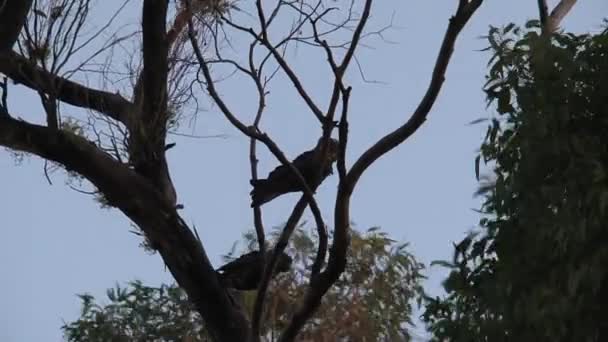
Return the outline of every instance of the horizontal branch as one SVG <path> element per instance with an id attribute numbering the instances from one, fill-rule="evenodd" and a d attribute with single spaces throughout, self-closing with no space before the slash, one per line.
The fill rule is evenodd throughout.
<path id="1" fill-rule="evenodd" d="M 55 96 L 61 101 L 78 107 L 91 109 L 106 115 L 128 126 L 128 118 L 134 107 L 131 102 L 120 95 L 100 90 L 93 89 L 53 74 L 33 64 L 28 60 L 22 56 L 12 51 L 8 51 L 4 53 L 0 52 L 0 72 L 6 75 L 14 81 L 24 85 L 34 90 Z"/>

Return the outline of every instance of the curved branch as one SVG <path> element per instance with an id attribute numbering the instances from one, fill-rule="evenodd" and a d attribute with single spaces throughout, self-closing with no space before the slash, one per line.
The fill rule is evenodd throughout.
<path id="1" fill-rule="evenodd" d="M 460 0 L 456 14 L 451 18 L 438 54 L 432 74 L 431 80 L 426 92 L 416 109 L 409 119 L 401 126 L 392 132 L 386 135 L 365 151 L 355 163 L 347 175 L 346 188 L 351 192 L 365 170 L 374 162 L 388 152 L 402 143 L 414 133 L 425 121 L 440 91 L 445 79 L 445 74 L 453 52 L 455 42 L 459 34 L 474 12 L 481 4 L 484 0 Z"/>
<path id="2" fill-rule="evenodd" d="M 267 23 L 264 13 L 261 0 L 256 0 L 256 6 L 261 27 L 261 32 L 259 36 L 252 30 L 248 30 L 260 43 L 266 47 L 291 81 L 300 96 L 306 103 L 310 109 L 320 122 L 323 123 L 326 121 L 323 113 L 312 99 L 300 81 L 298 77 L 273 44 L 269 41 L 266 23 Z M 301 22 L 303 23 L 310 18 L 306 18 Z M 320 6 L 321 1 L 319 1 L 316 7 Z"/>
<path id="3" fill-rule="evenodd" d="M 349 222 L 350 198 L 356 184 L 363 173 L 374 161 L 403 142 L 417 130 L 424 122 L 438 95 L 444 80 L 446 70 L 451 57 L 456 39 L 464 26 L 484 0 L 459 0 L 459 4 L 455 15 L 451 18 L 437 58 L 430 83 L 426 93 L 415 111 L 406 123 L 381 139 L 366 151 L 355 163 L 346 176 L 340 181 L 335 208 L 335 226 L 334 237 L 327 267 L 316 279 L 312 279 L 311 286 L 307 292 L 303 303 L 293 316 L 288 326 L 280 337 L 280 341 L 293 341 L 298 333 L 320 304 L 322 297 L 343 272 L 346 265 L 346 254 L 349 243 Z"/>
<path id="4" fill-rule="evenodd" d="M 119 94 L 93 89 L 80 84 L 58 76 L 42 69 L 32 64 L 25 58 L 14 52 L 10 51 L 5 53 L 0 52 L 0 72 L 5 74 L 14 81 L 22 84 L 34 90 L 39 91 L 56 96 L 58 100 L 78 107 L 91 109 L 106 115 L 128 126 L 128 118 L 133 109 L 133 104 Z"/>

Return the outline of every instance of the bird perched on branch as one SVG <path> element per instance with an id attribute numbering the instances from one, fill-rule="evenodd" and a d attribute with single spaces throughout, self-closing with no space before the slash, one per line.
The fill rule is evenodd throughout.
<path id="1" fill-rule="evenodd" d="M 291 162 L 300 172 L 308 185 L 313 191 L 326 178 L 333 173 L 332 165 L 337 159 L 339 145 L 337 140 L 333 139 L 329 139 L 325 153 L 321 153 L 322 142 L 321 138 L 314 149 L 304 152 Z M 287 165 L 280 165 L 270 172 L 266 179 L 251 180 L 252 189 L 251 194 L 252 200 L 251 207 L 262 205 L 285 193 L 303 191 L 301 184 L 294 172 Z"/>
<path id="2" fill-rule="evenodd" d="M 270 256 L 270 253 L 266 253 L 267 258 L 264 258 L 264 254 L 257 251 L 253 251 L 245 254 L 221 267 L 217 269 L 218 276 L 221 282 L 225 287 L 243 291 L 252 290 L 257 289 L 262 277 L 265 263 Z M 292 258 L 283 252 L 277 261 L 273 275 L 273 279 L 278 273 L 286 272 L 290 269 L 292 262 Z"/>

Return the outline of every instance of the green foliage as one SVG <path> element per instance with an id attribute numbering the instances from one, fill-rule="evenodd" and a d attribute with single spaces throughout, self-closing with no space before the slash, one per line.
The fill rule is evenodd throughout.
<path id="1" fill-rule="evenodd" d="M 531 21 L 524 31 L 512 24 L 503 29 L 491 28 L 488 39 L 492 53 L 485 89 L 489 105 L 494 105 L 498 114 L 489 126 L 475 168 L 478 175 L 480 159 L 493 166 L 492 181 L 480 189 L 486 200 L 482 204 L 481 233 L 470 236 L 456 246 L 453 263 L 445 264 L 453 269 L 444 284 L 447 298 L 429 298 L 424 318 L 437 340 L 468 341 L 605 341 L 608 328 L 606 321 L 608 293 L 608 160 L 608 30 L 594 35 L 557 34 L 547 37 L 539 34 L 538 23 Z"/>
<path id="2" fill-rule="evenodd" d="M 413 300 L 422 298 L 423 291 L 421 286 L 423 266 L 407 251 L 407 244 L 399 244 L 377 228 L 373 228 L 363 233 L 353 230 L 346 271 L 337 284 L 329 290 L 319 310 L 303 329 L 301 339 L 321 341 L 332 341 L 342 337 L 348 340 L 369 341 L 389 340 L 393 341 L 410 339 L 408 329 L 412 312 Z M 88 295 L 82 295 L 82 313 L 79 319 L 63 327 L 66 339 L 73 342 L 116 341 L 207 341 L 200 318 L 189 304 L 184 293 L 175 286 L 148 287 L 134 281 L 127 289 L 118 288 L 107 291 L 110 304 L 103 306 L 94 303 L 94 298 Z M 316 239 L 300 227 L 294 233 L 287 251 L 294 260 L 293 269 L 289 272 L 280 274 L 272 283 L 269 291 L 262 333 L 266 341 L 274 341 L 285 327 L 307 288 L 310 271 L 315 253 Z M 248 310 L 252 310 L 256 294 L 255 290 L 235 294 L 235 298 L 241 298 Z M 255 234 L 247 233 L 244 238 L 245 250 L 256 249 Z M 240 254 L 235 245 L 227 259 Z M 279 230 L 273 232 L 274 239 L 278 236 Z"/>
<path id="3" fill-rule="evenodd" d="M 141 282 L 135 281 L 129 284 L 128 289 L 117 286 L 108 290 L 107 294 L 110 304 L 104 306 L 94 303 L 94 298 L 90 295 L 79 295 L 82 301 L 81 316 L 77 321 L 67 324 L 62 327 L 66 339 L 73 342 L 84 341 L 92 342 L 125 341 L 211 341 L 203 329 L 199 316 L 189 303 L 184 292 L 175 286 L 163 285 L 157 288 L 143 285 Z"/>

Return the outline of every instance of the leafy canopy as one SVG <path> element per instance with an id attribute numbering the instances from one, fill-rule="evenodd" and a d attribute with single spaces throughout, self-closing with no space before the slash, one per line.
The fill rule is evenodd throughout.
<path id="1" fill-rule="evenodd" d="M 456 246 L 451 275 L 444 281 L 448 297 L 430 299 L 424 317 L 436 339 L 456 341 L 594 341 L 607 339 L 608 267 L 608 106 L 608 31 L 592 34 L 557 33 L 548 37 L 539 33 L 539 23 L 531 20 L 524 30 L 511 24 L 504 28 L 491 28 L 488 39 L 492 53 L 485 89 L 489 103 L 496 106 L 497 115 L 489 126 L 475 167 L 478 178 L 480 159 L 492 166 L 492 173 L 480 190 L 485 199 L 481 208 L 480 233 L 468 237 Z"/>

